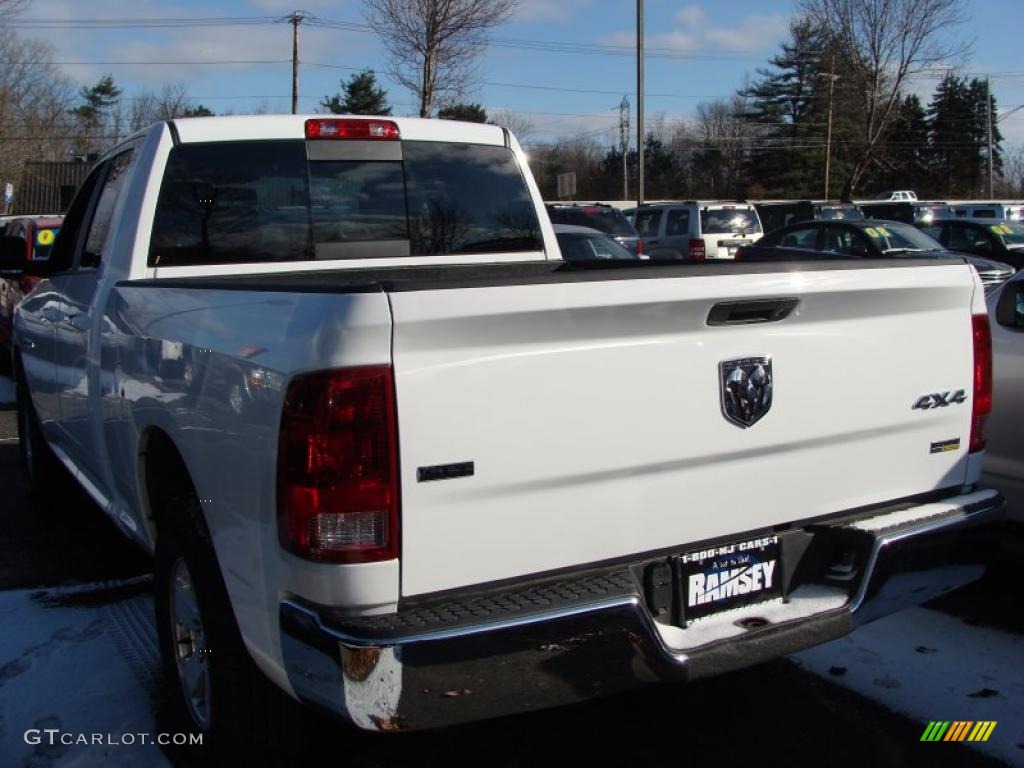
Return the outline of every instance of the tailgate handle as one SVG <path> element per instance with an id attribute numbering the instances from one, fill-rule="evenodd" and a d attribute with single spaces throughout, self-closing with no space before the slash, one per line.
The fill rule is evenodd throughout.
<path id="1" fill-rule="evenodd" d="M 790 315 L 800 301 L 796 298 L 779 298 L 742 301 L 721 302 L 713 306 L 708 315 L 707 322 L 708 326 L 729 325 L 740 325 L 781 321 Z"/>

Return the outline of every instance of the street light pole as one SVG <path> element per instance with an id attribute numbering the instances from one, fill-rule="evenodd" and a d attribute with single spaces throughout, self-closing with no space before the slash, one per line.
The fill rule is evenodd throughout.
<path id="1" fill-rule="evenodd" d="M 637 102 L 638 170 L 637 193 L 637 206 L 642 205 L 644 200 L 644 169 L 645 165 L 644 148 L 644 9 L 643 0 L 637 0 Z"/>
<path id="2" fill-rule="evenodd" d="M 986 98 L 987 120 L 987 153 L 988 175 L 988 200 L 994 199 L 994 185 L 993 130 L 992 100 L 991 100 L 989 80 L 990 79 L 986 78 Z"/>
<path id="3" fill-rule="evenodd" d="M 830 164 L 832 125 L 833 117 L 833 101 L 834 85 L 839 76 L 835 72 L 835 57 L 833 56 L 830 63 L 830 71 L 827 73 L 819 73 L 818 77 L 827 77 L 829 81 L 829 91 L 826 144 L 824 184 L 824 199 L 829 200 L 830 176 Z"/>

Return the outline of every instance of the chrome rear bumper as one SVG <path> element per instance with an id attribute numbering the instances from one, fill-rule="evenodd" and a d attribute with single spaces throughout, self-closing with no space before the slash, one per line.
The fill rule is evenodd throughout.
<path id="1" fill-rule="evenodd" d="M 843 636 L 857 625 L 922 602 L 979 578 L 995 549 L 1002 526 L 1003 498 L 995 491 L 980 491 L 940 502 L 884 511 L 858 520 L 807 526 L 799 530 L 801 561 L 792 568 L 786 597 L 790 613 L 762 626 L 721 625 L 728 635 L 699 645 L 686 645 L 686 630 L 657 623 L 648 608 L 635 563 L 413 606 L 384 617 L 347 618 L 327 609 L 288 599 L 280 607 L 283 655 L 290 682 L 301 700 L 342 716 L 361 728 L 385 731 L 427 728 L 561 705 L 653 683 L 692 680 L 748 666 Z M 743 616 L 770 615 L 755 605 L 742 609 Z"/>

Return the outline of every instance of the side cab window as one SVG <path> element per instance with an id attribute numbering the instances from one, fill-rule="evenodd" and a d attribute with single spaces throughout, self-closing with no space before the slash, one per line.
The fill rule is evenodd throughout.
<path id="1" fill-rule="evenodd" d="M 57 272 L 69 271 L 74 268 L 95 268 L 99 266 L 104 245 L 108 238 L 116 203 L 124 187 L 133 151 L 127 150 L 100 164 L 91 172 L 79 190 L 66 214 L 52 249 L 50 259 L 54 263 Z M 76 252 L 80 254 L 76 265 L 75 260 Z"/>
<path id="2" fill-rule="evenodd" d="M 689 234 L 689 211 L 686 209 L 674 209 L 669 212 L 666 227 L 666 236 L 685 236 Z"/>
<path id="3" fill-rule="evenodd" d="M 815 250 L 819 237 L 820 228 L 811 226 L 812 227 L 802 227 L 791 230 L 783 235 L 781 246 L 786 247 Z"/>
<path id="4" fill-rule="evenodd" d="M 105 163 L 96 167 L 88 176 L 75 196 L 65 216 L 59 233 L 54 243 L 51 253 L 51 261 L 54 265 L 55 271 L 60 272 L 71 270 L 76 249 L 98 182 L 105 171 Z"/>
<path id="5" fill-rule="evenodd" d="M 651 210 L 639 211 L 636 216 L 636 222 L 635 226 L 640 237 L 658 237 L 662 212 L 657 209 Z"/>
<path id="6" fill-rule="evenodd" d="M 109 238 L 116 204 L 125 186 L 133 152 L 129 150 L 117 155 L 106 163 L 106 170 L 87 232 L 79 260 L 79 268 L 97 268 L 100 264 L 104 247 Z"/>

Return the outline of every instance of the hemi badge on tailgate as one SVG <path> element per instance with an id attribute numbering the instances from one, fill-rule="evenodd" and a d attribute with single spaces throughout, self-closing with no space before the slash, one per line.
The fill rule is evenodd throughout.
<path id="1" fill-rule="evenodd" d="M 960 446 L 960 439 L 958 438 L 946 440 L 932 443 L 931 442 L 930 453 L 933 454 L 955 451 L 959 450 Z"/>
<path id="2" fill-rule="evenodd" d="M 466 462 L 420 467 L 417 470 L 417 478 L 418 482 L 425 482 L 471 476 L 475 475 L 475 467 L 473 461 Z"/>

